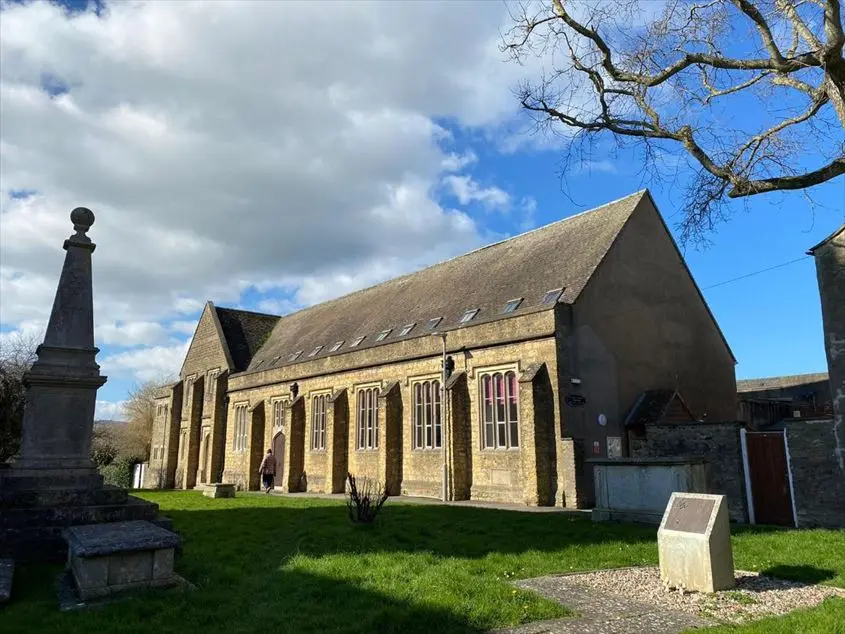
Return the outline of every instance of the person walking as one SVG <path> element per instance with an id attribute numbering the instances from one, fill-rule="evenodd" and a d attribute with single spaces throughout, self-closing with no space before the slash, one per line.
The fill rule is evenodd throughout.
<path id="1" fill-rule="evenodd" d="M 262 477 L 263 485 L 265 489 L 265 493 L 268 495 L 274 484 L 274 478 L 276 465 L 276 461 L 271 449 L 268 449 L 259 467 L 259 472 Z"/>

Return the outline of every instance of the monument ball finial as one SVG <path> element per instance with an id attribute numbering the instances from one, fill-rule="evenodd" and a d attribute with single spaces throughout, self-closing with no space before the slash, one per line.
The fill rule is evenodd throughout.
<path id="1" fill-rule="evenodd" d="M 70 218 L 74 226 L 74 229 L 80 232 L 85 233 L 95 221 L 95 217 L 93 213 L 90 209 L 83 207 L 77 207 L 70 213 Z"/>

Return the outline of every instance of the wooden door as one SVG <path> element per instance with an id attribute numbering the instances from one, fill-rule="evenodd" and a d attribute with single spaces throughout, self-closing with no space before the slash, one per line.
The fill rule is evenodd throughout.
<path id="1" fill-rule="evenodd" d="M 283 486 L 282 478 L 284 471 L 285 447 L 285 437 L 284 432 L 279 432 L 274 436 L 272 446 L 273 453 L 276 461 L 275 484 L 277 486 Z"/>
<path id="2" fill-rule="evenodd" d="M 794 525 L 788 470 L 783 432 L 749 432 L 746 437 L 750 479 L 756 523 L 790 526 Z"/>

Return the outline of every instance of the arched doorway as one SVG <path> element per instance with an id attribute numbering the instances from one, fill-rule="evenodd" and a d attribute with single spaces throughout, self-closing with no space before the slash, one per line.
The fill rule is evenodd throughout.
<path id="1" fill-rule="evenodd" d="M 276 472 L 274 481 L 275 487 L 282 487 L 283 485 L 282 480 L 284 471 L 285 449 L 285 436 L 283 431 L 279 431 L 273 438 L 272 443 L 272 448 L 276 461 Z"/>

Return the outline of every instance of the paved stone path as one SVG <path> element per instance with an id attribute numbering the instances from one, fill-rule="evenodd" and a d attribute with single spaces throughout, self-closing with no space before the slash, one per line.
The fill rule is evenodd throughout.
<path id="1" fill-rule="evenodd" d="M 567 575 L 524 580 L 516 583 L 517 587 L 532 590 L 549 599 L 556 601 L 577 612 L 581 616 L 545 621 L 540 621 L 512 628 L 497 630 L 498 634 L 676 634 L 688 629 L 713 626 L 714 622 L 679 611 L 669 610 L 588 588 L 567 580 Z"/>

